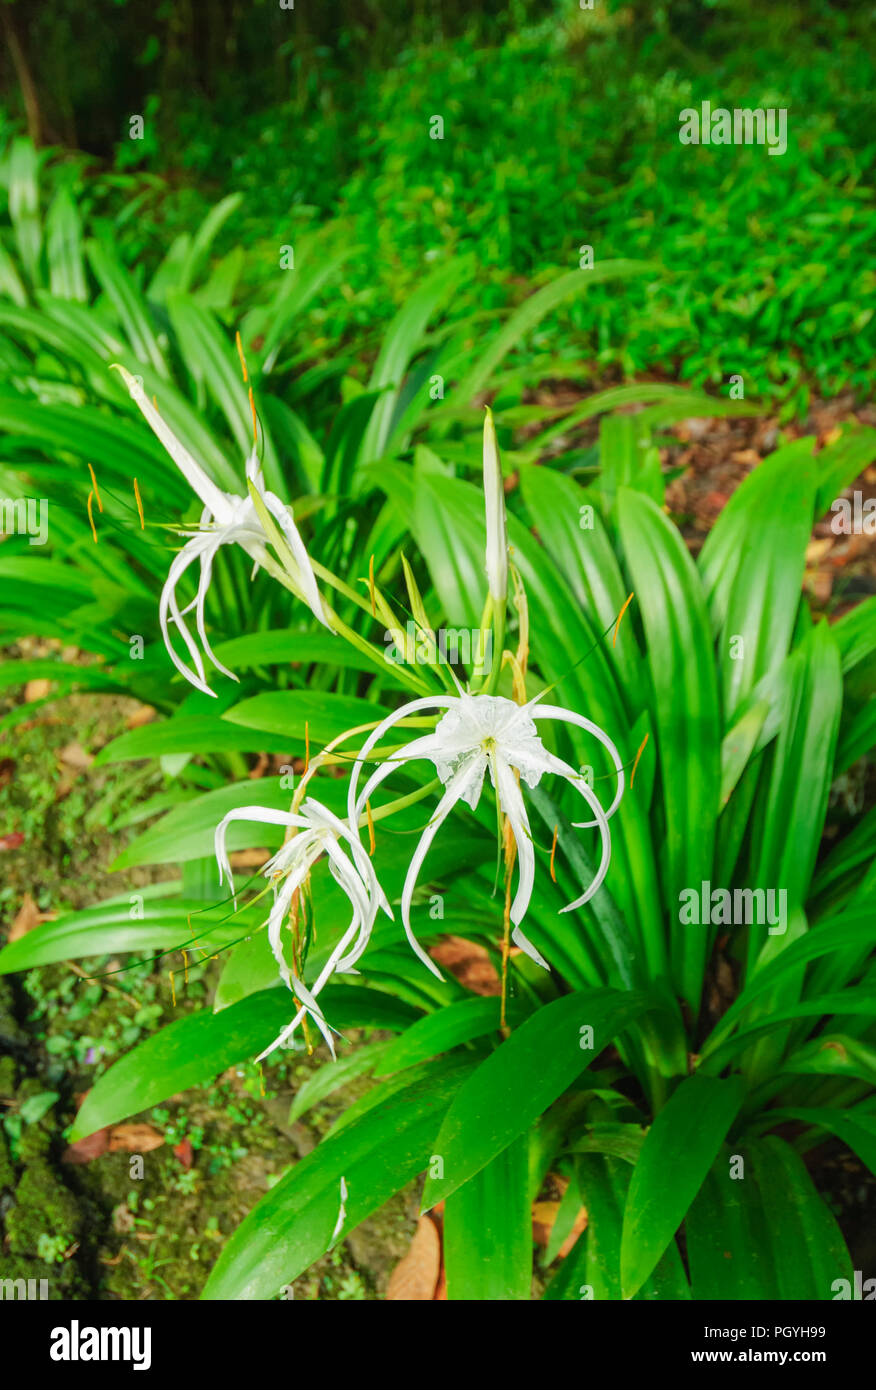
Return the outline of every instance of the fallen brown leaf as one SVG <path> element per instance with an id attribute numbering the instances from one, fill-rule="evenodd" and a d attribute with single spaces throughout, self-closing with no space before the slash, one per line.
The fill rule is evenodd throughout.
<path id="1" fill-rule="evenodd" d="M 87 1163 L 99 1157 L 108 1151 L 110 1131 L 109 1127 L 104 1127 L 68 1146 L 62 1157 L 62 1161 L 74 1164 L 82 1164 Z"/>
<path id="2" fill-rule="evenodd" d="M 19 939 L 44 921 L 52 918 L 57 914 L 41 912 L 36 903 L 29 893 L 25 893 L 21 906 L 12 923 L 8 937 L 10 943 Z"/>
<path id="3" fill-rule="evenodd" d="M 0 851 L 18 849 L 24 844 L 25 838 L 24 834 L 20 832 L 12 832 L 4 836 L 0 836 Z"/>
<path id="4" fill-rule="evenodd" d="M 441 1265 L 441 1244 L 437 1227 L 429 1216 L 420 1216 L 410 1247 L 391 1275 L 386 1295 L 386 1301 L 434 1301 Z"/>
<path id="5" fill-rule="evenodd" d="M 134 1229 L 135 1217 L 125 1201 L 117 1205 L 112 1212 L 112 1226 L 114 1231 L 119 1234 L 127 1234 Z M 117 1263 L 122 1258 L 121 1252 L 114 1261 L 106 1260 L 106 1264 Z"/>
<path id="6" fill-rule="evenodd" d="M 237 851 L 230 854 L 229 861 L 232 868 L 241 869 L 261 867 L 271 856 L 271 851 L 263 848 L 252 849 Z"/>
<path id="7" fill-rule="evenodd" d="M 185 1137 L 178 1145 L 174 1146 L 173 1151 L 174 1155 L 178 1158 L 184 1169 L 189 1170 L 193 1164 L 193 1151 L 191 1142 L 189 1138 Z"/>
<path id="8" fill-rule="evenodd" d="M 501 981 L 486 949 L 482 946 L 457 936 L 447 936 L 430 948 L 430 955 L 438 964 L 446 967 L 464 987 L 481 996 L 493 996 L 501 993 Z"/>
<path id="9" fill-rule="evenodd" d="M 30 703 L 44 698 L 49 694 L 51 687 L 51 682 L 47 679 L 39 678 L 28 681 L 25 685 L 24 690 L 24 703 Z"/>
<path id="10" fill-rule="evenodd" d="M 157 716 L 157 710 L 153 707 L 149 705 L 142 705 L 126 719 L 126 729 L 131 730 L 141 727 L 153 721 Z"/>
<path id="11" fill-rule="evenodd" d="M 121 1151 L 133 1153 L 147 1152 L 165 1144 L 164 1136 L 150 1125 L 143 1123 L 131 1123 L 111 1127 L 108 1146 L 110 1152 L 117 1152 Z"/>
<path id="12" fill-rule="evenodd" d="M 65 768 L 77 773 L 86 771 L 91 765 L 94 759 L 79 743 L 74 741 L 64 747 L 57 755 L 58 760 Z"/>
<path id="13" fill-rule="evenodd" d="M 560 1207 L 560 1201 L 536 1201 L 532 1208 L 533 1237 L 537 1244 L 546 1247 Z M 572 1249 L 578 1237 L 587 1226 L 587 1215 L 585 1209 L 581 1208 L 570 1233 L 559 1249 L 558 1256 L 563 1259 Z"/>
<path id="14" fill-rule="evenodd" d="M 816 538 L 811 540 L 808 545 L 805 554 L 805 558 L 807 565 L 817 565 L 820 560 L 829 552 L 833 544 L 833 537 L 826 538 Z"/>
<path id="15" fill-rule="evenodd" d="M 733 462 L 756 467 L 761 461 L 759 454 L 754 449 L 748 448 L 731 453 L 730 457 Z"/>

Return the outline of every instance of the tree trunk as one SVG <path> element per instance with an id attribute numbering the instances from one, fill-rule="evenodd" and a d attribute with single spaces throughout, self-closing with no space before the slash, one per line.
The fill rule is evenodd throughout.
<path id="1" fill-rule="evenodd" d="M 4 3 L 0 7 L 4 34 L 19 84 L 25 109 L 28 133 L 35 145 L 41 145 L 42 129 L 42 118 L 37 89 L 14 24 L 9 6 Z"/>

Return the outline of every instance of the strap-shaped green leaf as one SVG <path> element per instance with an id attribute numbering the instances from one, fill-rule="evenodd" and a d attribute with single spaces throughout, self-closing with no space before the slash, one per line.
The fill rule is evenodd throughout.
<path id="1" fill-rule="evenodd" d="M 532 1279 L 532 1222 L 529 1195 L 528 1144 L 526 1136 L 520 1136 L 446 1200 L 444 1212 L 444 1253 L 448 1300 L 509 1301 L 529 1299 Z"/>
<path id="2" fill-rule="evenodd" d="M 621 1158 L 593 1154 L 577 1159 L 577 1179 L 587 1216 L 587 1226 L 545 1291 L 547 1301 L 576 1301 L 621 1300 L 620 1259 L 623 1216 L 632 1170 Z M 690 1291 L 677 1245 L 671 1241 L 648 1277 L 634 1296 L 638 1300 L 688 1300 Z"/>
<path id="3" fill-rule="evenodd" d="M 712 647 L 701 581 L 677 530 L 648 496 L 626 488 L 619 488 L 617 502 L 619 531 L 645 633 L 653 694 L 653 717 L 659 754 L 666 829 L 665 854 L 665 895 L 669 910 L 676 985 L 694 1013 L 698 1012 L 708 940 L 708 933 L 679 923 L 680 892 L 711 877 L 720 791 L 720 718 Z"/>
<path id="4" fill-rule="evenodd" d="M 250 1212 L 223 1250 L 203 1293 L 205 1299 L 262 1299 L 272 1297 L 427 1166 L 435 1151 L 435 1136 L 446 1108 L 472 1068 L 469 1061 L 428 1063 L 400 1089 L 388 1084 L 386 1094 L 354 1122 L 333 1132 L 282 1179 Z M 341 1222 L 341 1179 L 345 1188 L 343 1222 Z"/>
<path id="5" fill-rule="evenodd" d="M 448 1112 L 434 1149 L 443 1162 L 442 1176 L 428 1177 L 423 1196 L 423 1209 L 430 1208 L 456 1190 L 527 1129 L 562 1094 L 614 1038 L 649 1008 L 648 1000 L 640 994 L 605 990 L 577 991 L 539 1009 L 480 1065 L 460 1092 Z"/>
<path id="6" fill-rule="evenodd" d="M 815 1188 L 799 1155 L 782 1139 L 771 1137 L 759 1141 L 747 1140 L 734 1155 L 727 1148 L 709 1172 L 687 1217 L 686 1234 L 693 1298 L 709 1300 L 832 1300 L 835 1296 L 834 1281 L 853 1278 L 852 1263 L 837 1223 Z"/>
<path id="7" fill-rule="evenodd" d="M 203 1010 L 173 1022 L 128 1053 L 101 1076 L 89 1092 L 74 1122 L 72 1136 L 74 1140 L 157 1104 L 176 1092 L 207 1082 L 233 1064 L 256 1055 L 275 1038 L 294 1013 L 294 1003 L 288 990 L 270 990 L 252 995 L 218 1014 Z M 321 1003 L 334 1022 L 342 1026 L 371 1026 L 390 1027 L 411 1023 L 417 1011 L 381 992 L 358 987 L 333 986 L 322 992 Z"/>
<path id="8" fill-rule="evenodd" d="M 623 1298 L 631 1298 L 639 1291 L 674 1237 L 713 1162 L 737 1114 L 745 1092 L 745 1084 L 738 1076 L 724 1080 L 695 1076 L 683 1081 L 657 1116 L 644 1141 L 632 1178 L 625 1210 L 621 1246 L 621 1274 Z"/>

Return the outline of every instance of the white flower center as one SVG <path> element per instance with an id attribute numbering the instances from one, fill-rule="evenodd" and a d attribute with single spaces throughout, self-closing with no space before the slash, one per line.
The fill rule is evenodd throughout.
<path id="1" fill-rule="evenodd" d="M 460 767 L 475 757 L 482 759 L 484 768 L 489 767 L 492 775 L 493 756 L 500 757 L 519 773 L 530 787 L 536 787 L 546 766 L 546 754 L 534 722 L 515 702 L 504 697 L 484 695 L 462 695 L 436 725 L 435 735 L 444 745 L 435 759 L 438 775 L 445 786 Z"/>

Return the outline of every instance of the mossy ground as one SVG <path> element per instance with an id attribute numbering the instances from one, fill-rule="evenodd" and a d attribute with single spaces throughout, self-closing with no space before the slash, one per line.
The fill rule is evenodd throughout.
<path id="1" fill-rule="evenodd" d="M 146 960 L 116 974 L 123 960 L 105 958 L 61 963 L 0 980 L 0 1278 L 48 1279 L 50 1298 L 112 1300 L 197 1299 L 226 1237 L 285 1170 L 313 1148 L 340 1112 L 370 1082 L 356 1081 L 290 1126 L 287 1119 L 296 1088 L 325 1058 L 294 1054 L 263 1073 L 250 1063 L 233 1069 L 208 1087 L 192 1090 L 137 1118 L 163 1135 L 164 1144 L 142 1154 L 142 1177 L 132 1152 L 107 1152 L 84 1164 L 65 1162 L 66 1135 L 82 1094 L 117 1056 L 185 1011 L 209 1003 L 220 967 L 215 961 L 192 967 L 175 1000 L 166 972 Z M 72 742 L 89 751 L 122 730 L 131 702 L 77 696 L 54 700 L 0 739 L 0 763 L 13 764 L 13 774 L 0 787 L 0 832 L 23 832 L 21 848 L 3 852 L 3 885 L 0 889 L 0 940 L 6 934 L 27 891 L 45 913 L 86 906 L 170 874 L 143 870 L 108 872 L 126 837 L 112 829 L 115 819 L 161 785 L 160 773 L 132 773 L 130 765 L 83 769 L 69 786 L 61 754 Z M 416 1194 L 411 1187 L 293 1284 L 294 1299 L 344 1300 L 381 1298 L 391 1270 L 406 1249 L 416 1222 Z M 187 1139 L 191 1147 L 191 1167 L 173 1151 Z"/>

